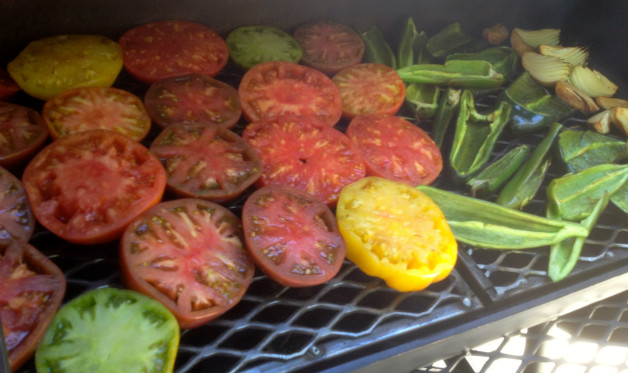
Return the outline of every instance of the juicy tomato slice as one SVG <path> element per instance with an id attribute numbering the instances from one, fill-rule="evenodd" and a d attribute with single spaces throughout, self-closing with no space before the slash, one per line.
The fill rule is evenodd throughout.
<path id="1" fill-rule="evenodd" d="M 27 161 L 42 147 L 48 136 L 48 131 L 45 122 L 38 112 L 30 108 L 19 105 L 6 102 L 0 102 L 0 166 L 12 169 L 20 166 Z"/>
<path id="2" fill-rule="evenodd" d="M 339 89 L 342 97 L 342 113 L 347 118 L 351 118 L 361 114 L 396 114 L 404 103 L 406 91 L 405 85 L 396 71 L 385 65 L 374 63 L 362 63 L 347 67 L 338 72 L 332 79 Z"/>
<path id="3" fill-rule="evenodd" d="M 62 271 L 44 255 L 32 246 L 24 242 L 14 242 L 10 245 L 0 247 L 0 316 L 5 343 L 8 352 L 11 371 L 16 371 L 27 360 L 31 357 L 62 301 L 65 293 L 66 282 Z"/>
<path id="4" fill-rule="evenodd" d="M 406 120 L 400 117 L 392 115 L 371 114 L 356 116 L 348 125 L 346 133 L 365 160 L 367 171 L 367 175 L 380 177 L 392 180 L 405 182 L 414 185 L 430 184 L 438 177 L 443 167 L 442 155 L 437 145 L 425 131 Z"/>
<path id="5" fill-rule="evenodd" d="M 61 307 L 52 322 L 36 351 L 35 364 L 38 372 L 138 372 L 172 373 L 180 337 L 180 331 L 175 317 L 159 302 L 135 291 L 110 287 L 102 287 L 83 293 Z M 132 341 L 128 340 L 132 334 Z"/>
<path id="6" fill-rule="evenodd" d="M 324 74 L 319 71 L 309 67 L 293 63 L 277 61 L 272 61 L 259 64 L 253 67 L 244 74 L 239 86 L 239 91 L 244 116 L 250 122 L 281 115 L 289 114 L 313 117 L 331 127 L 338 122 L 342 114 L 342 100 L 337 86 Z"/>
<path id="7" fill-rule="evenodd" d="M 91 86 L 107 87 L 112 85 L 118 76 L 123 66 L 122 52 L 119 44 L 109 38 L 99 35 L 82 35 L 59 35 L 36 40 L 28 44 L 7 67 L 9 73 L 14 80 L 27 94 L 42 100 L 47 100 L 64 91 L 73 88 Z"/>
<path id="8" fill-rule="evenodd" d="M 331 206 L 335 205 L 339 194 L 343 187 L 365 176 L 365 166 L 362 158 L 357 152 L 345 134 L 310 117 L 282 116 L 250 123 L 244 130 L 242 135 L 257 152 L 263 162 L 263 172 L 257 184 L 261 186 L 272 184 L 288 185 L 307 192 Z"/>
<path id="9" fill-rule="evenodd" d="M 271 61 L 283 61 L 287 62 L 298 63 L 302 56 L 303 52 L 300 46 L 294 38 L 282 30 L 275 27 L 264 25 L 255 25 L 238 27 L 231 31 L 226 39 L 232 61 L 242 69 L 247 70 L 260 63 Z"/>
<path id="10" fill-rule="evenodd" d="M 154 122 L 163 127 L 178 123 L 192 124 L 199 123 L 205 123 L 219 125 L 229 128 L 233 128 L 241 117 L 242 112 L 238 91 L 233 87 L 223 82 L 201 74 L 191 74 L 183 76 L 165 79 L 154 83 L 149 87 L 144 97 L 144 102 L 150 116 Z"/>
<path id="11" fill-rule="evenodd" d="M 339 272 L 346 253 L 346 246 L 339 232 L 335 216 L 328 206 L 313 196 L 298 189 L 284 185 L 272 184 L 257 190 L 248 197 L 243 207 L 242 214 L 244 234 L 248 250 L 259 267 L 273 280 L 285 286 L 298 287 L 318 285 L 328 281 Z"/>
<path id="12" fill-rule="evenodd" d="M 166 20 L 144 24 L 126 31 L 119 40 L 122 50 L 124 67 L 135 78 L 146 83 L 153 83 L 162 79 L 193 73 L 200 73 L 212 77 L 216 76 L 228 62 L 229 52 L 226 42 L 216 32 L 202 24 L 184 20 Z"/>
<path id="13" fill-rule="evenodd" d="M 227 129 L 205 124 L 188 125 L 182 124 L 175 124 L 165 128 L 151 144 L 150 149 L 161 161 L 166 171 L 168 187 L 180 196 L 201 198 L 211 200 L 215 202 L 226 202 L 238 196 L 258 179 L 262 172 L 262 163 L 256 152 L 242 137 Z"/>
<path id="14" fill-rule="evenodd" d="M 440 208 L 426 195 L 414 187 L 407 184 L 376 177 L 367 177 L 344 188 L 341 193 L 336 210 L 336 215 L 340 231 L 347 244 L 347 258 L 357 265 L 366 274 L 382 278 L 391 288 L 401 291 L 418 291 L 447 277 L 453 269 L 457 259 L 457 244 L 452 232 Z"/>
<path id="15" fill-rule="evenodd" d="M 13 241 L 26 242 L 29 240 L 33 233 L 35 221 L 21 181 L 6 169 L 0 167 L 0 247 L 6 247 Z"/>
<path id="16" fill-rule="evenodd" d="M 56 139 L 80 132 L 97 129 L 103 129 L 112 130 L 128 137 L 136 141 L 140 141 L 148 134 L 151 124 L 151 120 L 141 99 L 128 91 L 111 87 L 85 87 L 66 91 L 45 102 L 42 112 L 42 116 L 47 124 L 51 138 Z"/>
<path id="17" fill-rule="evenodd" d="M 243 245 L 242 226 L 239 218 L 225 207 L 202 199 L 189 198 L 168 201 L 160 203 L 132 222 L 125 232 L 121 241 L 121 266 L 124 279 L 127 286 L 160 301 L 176 316 L 182 328 L 195 328 L 216 318 L 237 304 L 252 281 L 255 269 L 254 262 Z"/>
<path id="18" fill-rule="evenodd" d="M 93 130 L 75 134 L 56 140 L 40 151 L 26 167 L 22 176 L 22 181 L 33 212 L 38 222 L 56 235 L 70 242 L 82 244 L 104 243 L 118 238 L 133 219 L 160 201 L 166 186 L 166 172 L 157 157 L 141 144 L 113 131 L 105 130 Z"/>
<path id="19" fill-rule="evenodd" d="M 0 68 L 0 101 L 5 99 L 20 91 L 19 85 L 12 79 L 7 70 Z"/>
<path id="20" fill-rule="evenodd" d="M 330 75 L 334 74 L 344 68 L 361 62 L 365 51 L 365 45 L 362 37 L 349 26 L 347 25 L 327 20 L 315 20 L 299 25 L 293 35 L 296 41 L 301 45 L 303 52 L 302 63 Z"/>

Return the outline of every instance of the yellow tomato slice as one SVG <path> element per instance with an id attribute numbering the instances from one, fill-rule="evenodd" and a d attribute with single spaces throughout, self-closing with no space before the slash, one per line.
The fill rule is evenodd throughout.
<path id="1" fill-rule="evenodd" d="M 442 280 L 448 276 L 454 267 L 457 257 L 457 243 L 449 226 L 440 208 L 426 195 L 410 185 L 377 177 L 366 177 L 343 188 L 336 209 L 336 215 L 340 231 L 347 244 L 347 258 L 357 265 L 366 274 L 381 278 L 392 288 L 401 291 L 416 291 L 424 289 L 432 283 Z"/>
<path id="2" fill-rule="evenodd" d="M 29 43 L 7 67 L 8 72 L 15 82 L 27 93 L 32 96 L 43 100 L 47 100 L 64 91 L 73 88 L 94 86 L 99 87 L 108 87 L 112 85 L 120 72 L 123 65 L 121 48 L 118 43 L 106 37 L 98 35 L 59 35 L 36 40 Z"/>

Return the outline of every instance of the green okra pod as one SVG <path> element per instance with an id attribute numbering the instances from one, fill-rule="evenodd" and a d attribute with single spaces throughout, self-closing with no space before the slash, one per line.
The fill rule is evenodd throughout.
<path id="1" fill-rule="evenodd" d="M 438 100 L 441 89 L 436 85 L 416 83 L 407 84 L 405 101 L 412 111 L 417 119 L 429 119 L 434 116 L 438 107 Z"/>
<path id="2" fill-rule="evenodd" d="M 467 181 L 467 185 L 471 188 L 471 192 L 472 196 L 484 196 L 497 191 L 502 184 L 512 176 L 525 160 L 529 152 L 529 146 L 524 144 L 513 148 L 501 157 L 483 169 L 473 177 Z"/>
<path id="3" fill-rule="evenodd" d="M 504 83 L 505 79 L 504 75 L 495 70 L 490 62 L 481 60 L 451 60 L 441 64 L 418 64 L 407 66 L 397 70 L 402 80 L 406 83 L 421 83 L 464 88 L 487 89 L 500 87 Z"/>
<path id="4" fill-rule="evenodd" d="M 586 237 L 571 237 L 551 245 L 548 266 L 548 275 L 555 283 L 565 278 L 574 268 L 581 253 Z M 580 224 L 591 232 L 600 216 L 606 207 L 609 201 L 609 194 L 605 193 L 597 202 L 590 213 Z M 550 215 L 553 213 L 548 211 L 548 217 L 553 218 L 557 218 Z"/>
<path id="5" fill-rule="evenodd" d="M 589 230 L 580 224 L 568 221 L 543 217 L 508 208 L 489 201 L 478 199 L 424 185 L 417 187 L 434 201 L 442 211 L 456 239 L 460 242 L 478 247 L 494 249 L 523 249 L 539 247 L 555 244 L 571 237 L 585 237 L 589 234 Z"/>
<path id="6" fill-rule="evenodd" d="M 603 164 L 594 166 L 574 174 L 568 174 L 559 178 L 553 179 L 548 186 L 547 190 L 548 206 L 548 214 L 559 217 L 566 220 L 575 221 L 586 218 L 597 202 L 607 192 L 611 197 L 624 186 L 628 183 L 628 165 L 610 164 Z"/>
<path id="7" fill-rule="evenodd" d="M 494 147 L 495 143 L 508 121 L 511 106 L 504 102 L 500 104 L 498 108 L 487 114 L 481 114 L 476 111 L 472 92 L 466 89 L 462 94 L 452 147 L 449 155 L 450 165 L 456 176 L 464 181 L 479 171 L 487 162 Z"/>
<path id="8" fill-rule="evenodd" d="M 539 178 L 545 174 L 541 171 L 555 140 L 563 126 L 558 122 L 554 122 L 545 137 L 536 147 L 528 159 L 506 184 L 500 192 L 497 198 L 496 202 L 501 205 L 514 209 L 522 209 L 532 197 L 531 193 L 536 193 L 538 186 L 535 188 L 530 187 L 540 182 Z M 522 191 L 528 191 L 524 194 Z"/>
<path id="9" fill-rule="evenodd" d="M 443 29 L 428 39 L 426 46 L 427 50 L 435 57 L 443 57 L 451 51 L 464 45 L 470 42 L 473 39 L 465 33 L 460 23 L 459 22 L 455 22 L 448 25 Z"/>
<path id="10" fill-rule="evenodd" d="M 433 140 L 434 140 L 438 147 L 442 149 L 444 139 L 449 126 L 457 112 L 459 107 L 462 91 L 463 90 L 449 87 L 445 91 L 440 97 L 440 99 L 437 110 L 434 116 L 432 129 L 430 134 Z"/>
<path id="11" fill-rule="evenodd" d="M 365 62 L 376 63 L 382 64 L 390 67 L 396 70 L 397 66 L 396 57 L 380 30 L 376 26 L 372 26 L 366 31 L 360 33 L 365 44 L 365 49 L 364 58 Z"/>

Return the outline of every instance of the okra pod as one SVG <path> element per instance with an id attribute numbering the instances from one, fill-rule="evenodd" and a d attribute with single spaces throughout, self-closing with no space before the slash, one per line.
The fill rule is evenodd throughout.
<path id="1" fill-rule="evenodd" d="M 447 131 L 452 120 L 456 114 L 459 107 L 462 90 L 449 87 L 445 90 L 444 94 L 440 96 L 440 101 L 433 120 L 433 124 L 431 132 L 431 137 L 436 143 L 438 147 L 442 149 L 443 142 Z"/>
<path id="2" fill-rule="evenodd" d="M 425 185 L 416 187 L 429 196 L 441 209 L 455 237 L 459 242 L 478 247 L 494 249 L 525 249 L 552 245 L 571 237 L 585 237 L 589 234 L 589 230 L 580 224 L 568 221 L 543 217 L 508 208 L 489 201 L 473 198 L 448 191 Z"/>
<path id="3" fill-rule="evenodd" d="M 473 96 L 470 90 L 465 90 L 462 94 L 459 111 L 456 123 L 454 138 L 449 157 L 451 167 L 457 177 L 463 180 L 472 176 L 484 166 L 489 158 L 497 139 L 508 122 L 510 110 L 510 106 L 502 102 L 499 107 L 492 112 L 485 114 L 478 113 L 475 107 Z"/>
<path id="4" fill-rule="evenodd" d="M 467 185 L 471 188 L 471 192 L 472 196 L 485 196 L 498 190 L 503 183 L 512 176 L 525 160 L 529 152 L 529 146 L 524 144 L 514 148 L 509 151 L 501 157 L 486 167 L 473 177 L 467 181 Z"/>
<path id="5" fill-rule="evenodd" d="M 451 60 L 441 64 L 418 64 L 407 66 L 397 70 L 402 80 L 406 83 L 420 83 L 456 87 L 482 89 L 488 89 L 500 87 L 504 82 L 504 76 L 496 71 L 490 62 L 481 60 L 474 60 L 470 61 L 460 60 Z"/>
<path id="6" fill-rule="evenodd" d="M 367 31 L 360 33 L 365 44 L 365 50 L 364 59 L 366 62 L 377 63 L 385 65 L 395 69 L 397 68 L 397 64 L 395 55 L 379 29 L 375 26 L 371 26 Z"/>
<path id="7" fill-rule="evenodd" d="M 514 209 L 521 209 L 532 197 L 530 193 L 536 193 L 536 189 L 530 188 L 530 184 L 534 184 L 539 182 L 538 178 L 544 175 L 540 171 L 558 134 L 563 127 L 559 122 L 554 122 L 544 138 L 533 151 L 530 157 L 505 185 L 499 194 L 496 201 L 499 204 Z M 522 190 L 529 192 L 524 194 Z"/>
<path id="8" fill-rule="evenodd" d="M 435 57 L 443 57 L 451 51 L 468 43 L 472 40 L 463 30 L 459 22 L 453 22 L 439 32 L 428 39 L 426 46 L 427 50 Z"/>
<path id="9" fill-rule="evenodd" d="M 550 182 L 547 189 L 548 207 L 548 213 L 566 220 L 575 221 L 585 218 L 590 212 L 599 199 L 606 193 L 611 196 L 621 189 L 624 185 L 628 183 L 628 164 L 603 164 L 594 166 L 574 174 L 568 174 L 562 177 L 554 179 Z"/>

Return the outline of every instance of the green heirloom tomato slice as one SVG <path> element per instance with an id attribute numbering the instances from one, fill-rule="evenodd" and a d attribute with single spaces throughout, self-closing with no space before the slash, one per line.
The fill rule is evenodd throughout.
<path id="1" fill-rule="evenodd" d="M 36 351 L 35 360 L 37 372 L 89 372 L 93 373 L 132 372 L 141 372 L 164 373 L 173 371 L 180 335 L 180 331 L 176 319 L 169 310 L 157 301 L 135 291 L 110 287 L 106 287 L 88 291 L 75 298 L 60 308 Z"/>
<path id="2" fill-rule="evenodd" d="M 215 319 L 238 303 L 245 293 L 252 281 L 255 270 L 254 262 L 244 247 L 241 222 L 238 217 L 225 207 L 212 202 L 194 198 L 165 201 L 152 208 L 129 225 L 121 241 L 120 256 L 123 278 L 127 286 L 160 301 L 174 314 L 182 328 L 195 328 Z"/>
<path id="3" fill-rule="evenodd" d="M 46 100 L 68 89 L 80 87 L 92 86 L 107 87 L 112 85 L 118 76 L 123 66 L 121 48 L 116 42 L 100 35 L 82 35 L 61 35 L 49 37 L 33 41 L 12 61 L 7 66 L 8 72 L 18 85 L 28 94 L 39 99 Z"/>
<path id="4" fill-rule="evenodd" d="M 245 69 L 249 69 L 254 66 L 263 62 L 274 61 L 281 61 L 297 63 L 301 59 L 303 52 L 299 44 L 292 36 L 281 30 L 271 26 L 256 25 L 252 26 L 245 26 L 239 27 L 230 32 L 226 39 L 231 59 L 239 66 Z"/>

